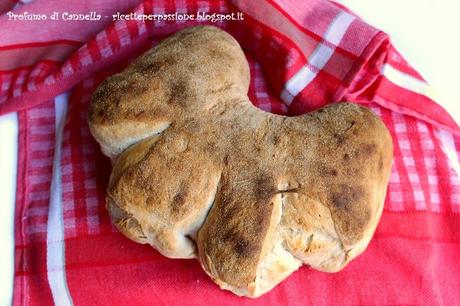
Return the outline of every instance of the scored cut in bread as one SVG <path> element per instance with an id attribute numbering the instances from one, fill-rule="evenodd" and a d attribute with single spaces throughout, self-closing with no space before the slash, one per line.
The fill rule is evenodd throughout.
<path id="1" fill-rule="evenodd" d="M 288 117 L 267 113 L 253 106 L 247 96 L 250 78 L 248 64 L 243 52 L 235 39 L 224 31 L 212 26 L 199 26 L 182 30 L 143 54 L 126 69 L 103 82 L 93 94 L 88 117 L 91 132 L 100 144 L 103 152 L 115 161 L 107 193 L 107 207 L 114 225 L 127 237 L 137 242 L 149 244 L 165 256 L 173 258 L 197 258 L 208 275 L 222 288 L 243 296 L 256 297 L 270 290 L 303 264 L 325 272 L 339 271 L 366 248 L 380 219 L 392 162 L 392 139 L 384 124 L 369 109 L 350 103 L 334 103 L 303 116 Z"/>

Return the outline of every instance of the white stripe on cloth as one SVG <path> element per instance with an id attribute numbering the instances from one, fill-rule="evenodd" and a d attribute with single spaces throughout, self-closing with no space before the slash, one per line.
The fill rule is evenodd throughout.
<path id="1" fill-rule="evenodd" d="M 451 180 L 455 180 L 454 179 L 458 180 L 460 177 L 460 164 L 457 153 L 453 136 L 453 134 L 443 129 L 436 129 L 435 133 L 438 138 L 441 142 L 441 147 L 443 151 L 446 155 L 450 163 L 451 168 L 455 171 L 456 177 L 457 178 L 451 178 Z"/>
<path id="2" fill-rule="evenodd" d="M 291 79 L 287 81 L 281 95 L 281 100 L 289 106 L 297 95 L 313 81 L 318 72 L 308 66 L 313 66 L 319 70 L 321 70 L 327 63 L 334 53 L 334 49 L 327 45 L 320 43 L 308 58 L 309 65 L 304 65 Z M 343 11 L 342 10 L 334 19 L 329 26 L 325 33 L 324 40 L 329 42 L 336 46 L 340 43 L 347 30 L 351 23 L 355 20 L 354 16 Z"/>
<path id="3" fill-rule="evenodd" d="M 51 185 L 50 204 L 48 215 L 47 232 L 47 270 L 48 280 L 55 305 L 73 305 L 72 299 L 67 284 L 65 266 L 65 240 L 62 201 L 60 164 L 61 158 L 62 137 L 66 119 L 68 99 L 68 95 L 65 93 L 55 97 L 56 128 L 55 145 L 53 168 L 53 173 Z"/>
<path id="4" fill-rule="evenodd" d="M 409 90 L 413 92 L 424 96 L 434 101 L 437 101 L 436 95 L 432 88 L 425 82 L 397 69 L 390 64 L 385 62 L 381 69 L 381 74 L 385 76 L 391 82 L 398 86 Z"/>
<path id="5" fill-rule="evenodd" d="M 399 70 L 394 67 L 389 63 L 385 63 L 381 69 L 381 74 L 385 76 L 391 82 L 400 87 L 421 95 L 425 96 L 431 100 L 436 102 L 446 109 L 453 119 L 458 123 L 460 122 L 460 113 L 456 105 L 453 105 L 447 102 L 442 92 L 436 90 L 427 83 L 417 78 Z"/>
<path id="6" fill-rule="evenodd" d="M 17 113 L 0 116 L 0 136 L 2 148 L 0 164 L 0 244 L 2 247 L 0 254 L 0 283 L 1 287 L 0 294 L 0 305 L 12 305 L 13 289 L 14 261 L 14 218 L 16 190 L 17 159 L 18 141 L 18 122 Z"/>
<path id="7" fill-rule="evenodd" d="M 440 139 L 441 143 L 441 147 L 447 158 L 450 163 L 449 172 L 449 177 L 452 190 L 450 197 L 451 203 L 451 209 L 456 213 L 460 213 L 460 165 L 454 141 L 453 134 L 445 130 L 441 129 L 437 129 L 435 132 L 436 136 Z"/>

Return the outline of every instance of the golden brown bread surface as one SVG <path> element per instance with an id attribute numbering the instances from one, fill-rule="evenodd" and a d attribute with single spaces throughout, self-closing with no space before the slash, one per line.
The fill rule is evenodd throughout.
<path id="1" fill-rule="evenodd" d="M 105 154 L 116 159 L 108 188 L 107 207 L 114 223 L 122 233 L 136 242 L 149 244 L 166 256 L 176 258 L 198 258 L 205 271 L 222 287 L 240 295 L 255 297 L 268 291 L 303 264 L 328 272 L 338 271 L 365 249 L 373 234 L 381 214 L 392 161 L 392 140 L 384 124 L 370 111 L 354 104 L 336 103 L 302 116 L 287 117 L 270 114 L 255 108 L 248 99 L 249 69 L 244 55 L 238 44 L 229 34 L 215 27 L 201 26 L 186 29 L 172 36 L 140 57 L 124 71 L 105 80 L 94 93 L 89 112 L 90 129 Z"/>

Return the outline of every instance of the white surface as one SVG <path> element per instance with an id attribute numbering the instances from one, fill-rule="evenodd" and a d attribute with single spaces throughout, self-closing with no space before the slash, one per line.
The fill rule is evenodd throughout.
<path id="1" fill-rule="evenodd" d="M 405 58 L 425 79 L 433 87 L 430 96 L 442 105 L 460 124 L 460 36 L 459 32 L 460 28 L 460 0 L 454 0 L 336 0 L 352 10 L 370 24 L 390 34 L 392 42 L 398 50 Z"/>
<path id="2" fill-rule="evenodd" d="M 57 305 L 73 305 L 73 303 L 67 285 L 65 265 L 65 250 L 64 229 L 62 201 L 60 164 L 61 158 L 61 152 L 63 132 L 67 113 L 68 99 L 68 94 L 64 93 L 56 97 L 54 101 L 55 105 L 55 148 L 53 162 L 53 170 L 51 186 L 50 199 L 47 228 L 47 276 L 54 302 Z"/>
<path id="3" fill-rule="evenodd" d="M 335 0 L 348 7 L 371 24 L 390 34 L 396 47 L 401 53 L 422 75 L 433 87 L 438 102 L 442 105 L 460 122 L 460 107 L 456 107 L 456 103 L 460 103 L 460 78 L 458 72 L 460 72 L 460 19 L 457 15 L 460 11 L 460 0 Z M 0 245 L 2 246 L 0 254 L 0 305 L 10 305 L 12 290 L 12 279 L 14 263 L 13 224 L 15 187 L 17 140 L 17 120 L 16 115 L 0 116 L 0 141 L 2 148 L 0 159 Z"/>
<path id="4" fill-rule="evenodd" d="M 12 300 L 13 279 L 14 267 L 14 214 L 16 187 L 17 153 L 17 138 L 18 132 L 17 117 L 16 113 L 0 117 L 0 143 L 2 148 L 0 158 L 0 255 L 0 305 L 10 305 Z"/>

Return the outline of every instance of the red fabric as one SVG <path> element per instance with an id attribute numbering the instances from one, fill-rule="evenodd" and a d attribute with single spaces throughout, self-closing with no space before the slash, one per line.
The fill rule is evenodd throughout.
<path id="1" fill-rule="evenodd" d="M 382 118 L 392 134 L 394 142 L 394 162 L 382 219 L 366 252 L 339 273 L 327 274 L 303 267 L 269 293 L 256 300 L 240 298 L 220 289 L 204 274 L 196 260 L 169 260 L 149 247 L 130 242 L 112 227 L 104 207 L 105 190 L 110 172 L 110 161 L 103 156 L 88 130 L 86 112 L 91 93 L 104 78 L 119 70 L 143 51 L 179 29 L 193 25 L 198 22 L 178 22 L 106 21 L 86 23 L 42 22 L 39 27 L 8 21 L 5 14 L 0 17 L 0 114 L 18 110 L 19 122 L 19 140 L 15 235 L 16 242 L 14 305 L 35 305 L 52 304 L 56 297 L 50 284 L 50 275 L 54 270 L 47 261 L 51 252 L 48 228 L 53 173 L 59 168 L 64 236 L 65 264 L 57 270 L 64 269 L 68 291 L 75 305 L 132 305 L 271 304 L 453 304 L 460 299 L 460 265 L 457 259 L 460 255 L 460 180 L 456 169 L 460 148 L 460 129 L 445 110 L 425 95 L 409 90 L 387 78 L 384 67 L 389 67 L 423 85 L 424 81 L 393 48 L 386 34 L 368 25 L 345 9 L 325 0 L 295 1 L 280 0 L 252 1 L 166 1 L 159 1 L 120 1 L 104 2 L 97 7 L 109 15 L 117 11 L 154 13 L 195 12 L 223 13 L 244 12 L 244 20 L 215 23 L 229 32 L 240 42 L 249 60 L 252 78 L 249 96 L 255 105 L 267 111 L 290 115 L 301 114 L 333 101 L 350 100 L 367 105 Z M 61 143 L 56 143 L 55 96 L 69 90 L 69 104 Z M 37 0 L 29 4 L 18 4 L 14 12 L 40 13 L 43 7 L 52 11 L 53 1 Z M 62 4 L 55 10 L 91 11 L 92 0 L 80 4 Z M 61 154 L 59 162 L 52 164 L 58 147 Z M 449 144 L 455 159 L 447 159 Z"/>

